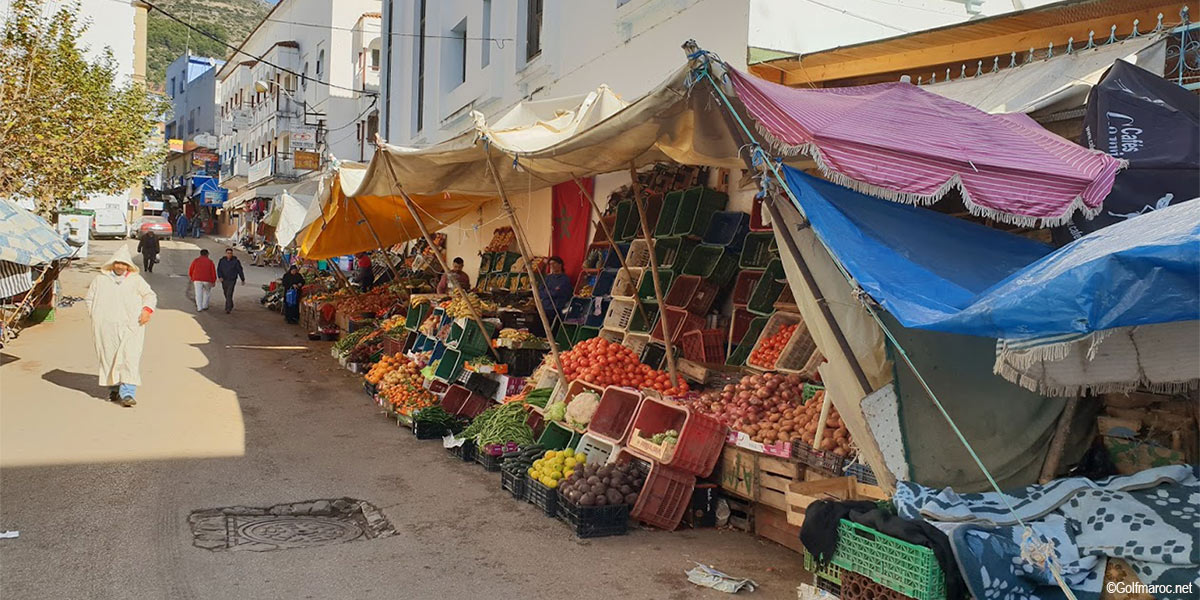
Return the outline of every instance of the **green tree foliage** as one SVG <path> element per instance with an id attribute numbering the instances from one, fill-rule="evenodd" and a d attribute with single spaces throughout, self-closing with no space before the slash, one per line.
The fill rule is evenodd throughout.
<path id="1" fill-rule="evenodd" d="M 94 193 L 114 193 L 140 183 L 144 177 L 158 170 L 166 151 L 156 132 L 159 119 L 169 105 L 138 82 L 119 80 L 111 54 L 91 62 L 80 51 L 79 39 L 86 26 L 80 23 L 77 4 L 51 11 L 46 0 L 13 0 L 0 40 L 0 196 L 26 196 L 37 200 L 40 213 L 49 214 Z"/>
<path id="2" fill-rule="evenodd" d="M 154 4 L 192 25 L 201 31 L 221 40 L 217 42 L 168 17 L 158 10 L 149 10 L 147 42 L 147 83 L 158 90 L 165 87 L 165 72 L 170 63 L 189 51 L 192 55 L 221 59 L 229 56 L 232 52 L 226 44 L 238 46 L 269 11 L 271 5 L 263 0 L 155 0 Z"/>

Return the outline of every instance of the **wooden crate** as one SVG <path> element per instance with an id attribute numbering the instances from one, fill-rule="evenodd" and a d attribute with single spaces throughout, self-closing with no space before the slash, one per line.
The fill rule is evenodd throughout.
<path id="1" fill-rule="evenodd" d="M 753 503 L 728 495 L 723 498 L 729 507 L 730 511 L 729 526 L 742 531 L 749 532 L 753 531 Z"/>
<path id="2" fill-rule="evenodd" d="M 807 506 L 818 500 L 849 500 L 872 499 L 880 500 L 888 498 L 886 494 L 880 487 L 859 482 L 853 477 L 841 477 L 812 481 L 796 481 L 789 484 L 786 490 L 786 509 L 788 523 L 797 527 L 802 526 Z"/>
<path id="3" fill-rule="evenodd" d="M 757 536 L 773 541 L 798 553 L 803 553 L 805 549 L 799 538 L 800 528 L 788 523 L 785 511 L 759 503 L 754 505 L 754 529 Z"/>
<path id="4" fill-rule="evenodd" d="M 723 490 L 737 497 L 752 501 L 756 499 L 757 490 L 756 473 L 756 454 L 750 451 L 726 445 L 722 451 L 719 466 L 720 484 Z"/>
<path id="5" fill-rule="evenodd" d="M 783 459 L 759 454 L 756 458 L 756 482 L 757 494 L 754 500 L 760 504 L 766 505 L 781 511 L 787 511 L 788 507 L 786 496 L 789 486 L 800 481 L 804 470 L 803 465 Z"/>

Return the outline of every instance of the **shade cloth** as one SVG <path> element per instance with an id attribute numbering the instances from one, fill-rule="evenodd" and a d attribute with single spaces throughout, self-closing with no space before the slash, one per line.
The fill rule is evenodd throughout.
<path id="1" fill-rule="evenodd" d="M 22 265 L 35 266 L 72 255 L 71 249 L 65 242 L 61 234 L 40 217 L 18 206 L 10 200 L 0 200 L 0 259 Z"/>
<path id="2" fill-rule="evenodd" d="M 279 245 L 287 247 L 294 241 L 299 233 L 319 218 L 322 204 L 328 191 L 327 182 L 323 179 L 307 182 L 291 191 L 286 191 L 277 198 L 277 206 L 279 214 L 275 232 L 276 240 Z"/>
<path id="3" fill-rule="evenodd" d="M 1023 114 L 993 115 L 902 82 L 844 88 L 795 89 L 761 80 L 730 68 L 729 72 L 738 97 L 755 121 L 759 131 L 780 153 L 810 155 L 828 178 L 853 189 L 900 202 L 926 204 L 934 202 L 954 188 L 960 189 L 965 206 L 974 214 L 1013 224 L 1050 226 L 1067 222 L 1076 211 L 1094 216 L 1111 187 L 1121 161 L 1097 151 L 1085 149 L 1047 131 Z"/>
<path id="4" fill-rule="evenodd" d="M 1200 266 L 1200 202 L 1190 201 L 1106 228 L 1053 252 L 1039 243 L 927 210 L 880 201 L 785 166 L 785 177 L 814 229 L 863 290 L 907 327 L 996 338 L 1026 339 L 1065 334 L 1085 334 L 1117 327 L 1195 320 L 1200 316 L 1200 284 L 1195 275 Z"/>
<path id="5" fill-rule="evenodd" d="M 30 266 L 0 260 L 0 299 L 9 298 L 26 292 L 33 288 L 33 283 Z"/>

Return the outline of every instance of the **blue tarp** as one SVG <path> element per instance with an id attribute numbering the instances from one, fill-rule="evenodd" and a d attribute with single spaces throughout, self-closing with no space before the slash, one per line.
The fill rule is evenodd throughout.
<path id="1" fill-rule="evenodd" d="M 1191 201 L 1147 214 L 1088 235 L 1056 251 L 1040 243 L 925 209 L 874 198 L 785 167 L 785 177 L 816 232 L 863 290 L 906 327 L 996 338 L 1020 339 L 1065 334 L 1079 334 L 1117 327 L 1200 319 L 1200 201 Z"/>

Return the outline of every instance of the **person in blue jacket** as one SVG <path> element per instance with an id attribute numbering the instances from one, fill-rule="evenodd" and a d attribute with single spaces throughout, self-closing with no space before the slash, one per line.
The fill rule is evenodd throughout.
<path id="1" fill-rule="evenodd" d="M 182 212 L 181 210 L 175 224 L 177 238 L 186 238 L 190 232 L 189 227 L 189 220 L 184 212 Z"/>
<path id="2" fill-rule="evenodd" d="M 569 277 L 564 272 L 564 261 L 558 256 L 550 257 L 547 263 L 547 272 L 542 277 L 542 281 L 538 291 L 544 309 L 551 320 L 561 317 L 563 311 L 567 306 L 572 296 L 573 288 Z"/>

